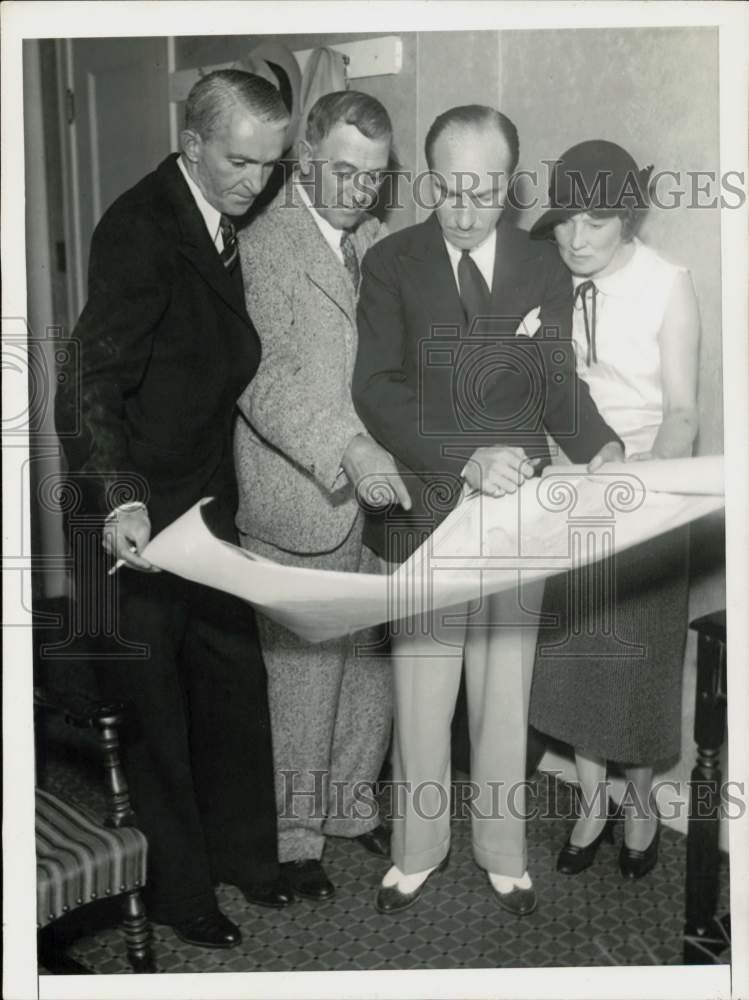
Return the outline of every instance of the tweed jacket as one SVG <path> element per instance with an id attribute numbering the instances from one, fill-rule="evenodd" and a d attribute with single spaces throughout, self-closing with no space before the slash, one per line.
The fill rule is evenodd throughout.
<path id="1" fill-rule="evenodd" d="M 357 347 L 355 290 L 346 269 L 326 241 L 310 211 L 289 181 L 265 211 L 239 234 L 239 249 L 248 311 L 261 340 L 262 358 L 258 371 L 239 399 L 240 418 L 235 429 L 234 451 L 239 490 L 237 525 L 241 532 L 292 552 L 312 554 L 330 551 L 342 544 L 351 529 L 359 510 L 353 488 L 341 470 L 341 459 L 352 436 L 366 432 L 351 401 L 351 382 Z M 354 232 L 354 246 L 360 262 L 370 246 L 386 233 L 383 224 L 368 216 Z"/>

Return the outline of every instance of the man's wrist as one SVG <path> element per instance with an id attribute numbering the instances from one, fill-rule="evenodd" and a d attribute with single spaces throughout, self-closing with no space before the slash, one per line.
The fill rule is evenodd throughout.
<path id="1" fill-rule="evenodd" d="M 111 522 L 116 521 L 120 513 L 133 513 L 143 511 L 148 517 L 148 512 L 147 505 L 141 501 L 132 501 L 120 505 L 112 510 L 105 518 L 105 522 Z"/>

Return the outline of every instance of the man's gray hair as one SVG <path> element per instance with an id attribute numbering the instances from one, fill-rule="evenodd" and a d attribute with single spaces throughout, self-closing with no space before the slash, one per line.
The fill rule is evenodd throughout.
<path id="1" fill-rule="evenodd" d="M 186 101 L 185 128 L 196 132 L 204 139 L 208 139 L 226 114 L 238 104 L 254 117 L 263 122 L 281 125 L 289 120 L 289 115 L 278 90 L 267 80 L 259 76 L 235 69 L 215 70 L 201 78 L 192 88 Z"/>

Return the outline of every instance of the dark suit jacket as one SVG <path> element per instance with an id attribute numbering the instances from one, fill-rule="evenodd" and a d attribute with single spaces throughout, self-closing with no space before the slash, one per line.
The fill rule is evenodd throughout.
<path id="1" fill-rule="evenodd" d="M 79 342 L 78 370 L 66 370 L 56 399 L 56 419 L 69 465 L 84 486 L 88 508 L 102 513 L 128 498 L 147 501 L 154 534 L 205 495 L 220 495 L 233 512 L 237 505 L 231 441 L 236 399 L 255 373 L 260 359 L 260 342 L 246 312 L 239 268 L 230 275 L 224 268 L 193 197 L 173 155 L 110 206 L 93 234 L 89 273 L 89 299 L 73 334 Z"/>
<path id="2" fill-rule="evenodd" d="M 499 444 L 522 447 L 530 457 L 541 457 L 539 468 L 550 460 L 544 425 L 574 462 L 588 462 L 606 442 L 619 440 L 591 401 L 587 385 L 577 377 L 571 340 L 572 288 L 570 277 L 552 244 L 531 241 L 525 232 L 500 223 L 492 288 L 491 315 L 468 328 L 438 220 L 435 215 L 424 223 L 393 234 L 374 246 L 364 257 L 358 315 L 359 347 L 353 382 L 354 403 L 370 433 L 394 455 L 415 503 L 411 513 L 400 508 L 369 516 L 365 541 L 383 557 L 402 560 L 430 533 L 455 505 L 461 488 L 460 472 L 476 447 Z M 533 338 L 515 335 L 522 318 L 539 305 L 542 328 Z"/>

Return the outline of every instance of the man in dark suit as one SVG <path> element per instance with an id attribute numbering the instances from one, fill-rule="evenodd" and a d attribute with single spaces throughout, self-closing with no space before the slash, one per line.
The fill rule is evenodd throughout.
<path id="1" fill-rule="evenodd" d="M 237 495 L 232 453 L 235 402 L 259 365 L 260 343 L 246 311 L 232 217 L 243 216 L 263 188 L 284 147 L 288 116 L 276 90 L 266 80 L 238 71 L 218 71 L 201 79 L 188 96 L 181 156 L 173 155 L 113 204 L 96 228 L 91 247 L 88 301 L 75 330 L 80 352 L 78 381 L 71 372 L 56 396 L 58 429 L 69 428 L 77 416 L 79 436 L 64 440 L 69 467 L 85 487 L 89 511 L 103 516 L 103 545 L 121 565 L 118 631 L 122 641 L 146 644 L 147 658 L 103 662 L 100 671 L 105 689 L 134 703 L 134 728 L 126 748 L 132 800 L 149 844 L 149 912 L 154 920 L 172 925 L 183 940 L 207 947 L 232 947 L 240 942 L 240 930 L 218 910 L 214 889 L 220 881 L 238 885 L 250 902 L 279 907 L 291 901 L 279 884 L 273 770 L 265 674 L 252 608 L 234 598 L 154 570 L 140 555 L 149 539 L 204 496 L 220 497 L 226 536 L 232 538 Z"/>
<path id="2" fill-rule="evenodd" d="M 368 430 L 394 457 L 412 498 L 412 509 L 371 516 L 364 540 L 391 565 L 407 558 L 456 504 L 465 488 L 496 496 L 512 493 L 550 459 L 544 425 L 574 461 L 591 462 L 591 468 L 622 455 L 620 442 L 598 413 L 576 371 L 570 338 L 572 306 L 571 281 L 553 246 L 529 242 L 528 235 L 501 222 L 508 186 L 519 156 L 515 125 L 495 109 L 474 105 L 450 109 L 435 120 L 425 140 L 436 210 L 426 222 L 393 234 L 374 246 L 365 257 L 358 313 L 359 347 L 353 382 L 353 400 Z M 528 701 L 542 586 L 520 582 L 510 591 L 484 598 L 469 620 L 456 609 L 393 625 L 392 646 L 395 692 L 394 781 L 405 783 L 406 801 L 393 820 L 392 867 L 384 878 L 376 903 L 381 912 L 397 912 L 417 900 L 430 874 L 446 864 L 449 846 L 450 722 L 455 705 L 464 652 L 474 788 L 473 851 L 503 908 L 522 916 L 537 905 L 526 863 L 523 790 Z"/>

